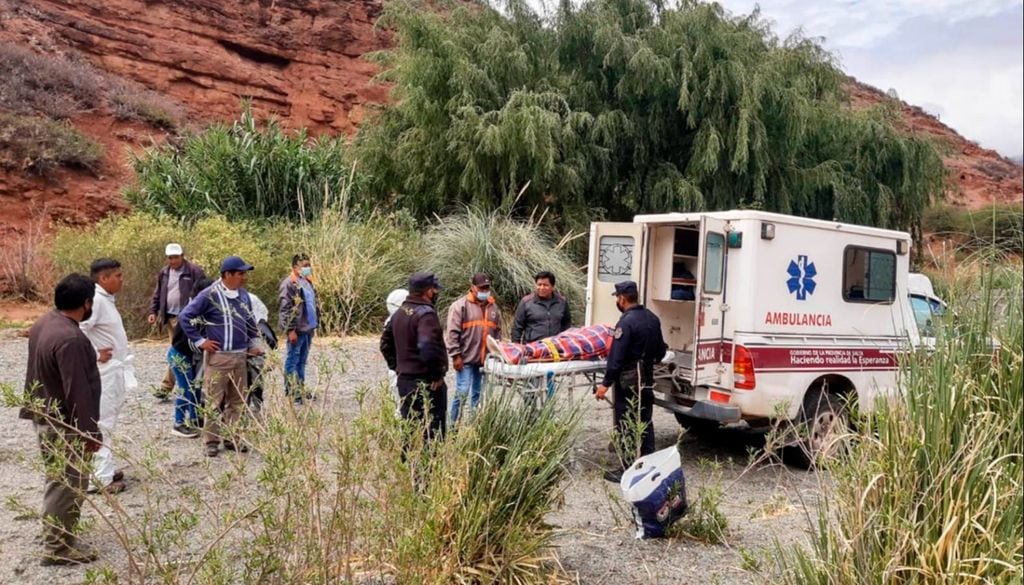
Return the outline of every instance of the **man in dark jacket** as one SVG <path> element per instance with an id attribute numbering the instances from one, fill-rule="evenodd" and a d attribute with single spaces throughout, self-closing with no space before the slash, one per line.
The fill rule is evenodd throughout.
<path id="1" fill-rule="evenodd" d="M 428 417 L 425 433 L 427 440 L 444 437 L 446 429 L 447 389 L 444 379 L 448 366 L 448 361 L 443 332 L 438 315 L 434 306 L 441 287 L 437 277 L 431 273 L 417 272 L 409 278 L 409 295 L 385 327 L 380 344 L 380 349 L 390 369 L 398 373 L 397 385 L 400 398 L 400 411 L 403 419 Z"/>
<path id="2" fill-rule="evenodd" d="M 652 453 L 655 447 L 653 421 L 654 387 L 654 366 L 666 356 L 667 345 L 664 341 L 660 321 L 655 314 L 638 303 L 638 287 L 634 281 L 625 281 L 615 284 L 616 305 L 622 314 L 613 334 L 613 343 L 608 357 L 605 376 L 595 393 L 597 399 L 604 400 L 609 387 L 614 385 L 614 419 L 622 464 L 622 468 L 605 473 L 606 480 L 617 482 L 621 479 L 622 469 L 629 466 L 637 457 Z"/>
<path id="3" fill-rule="evenodd" d="M 87 563 L 96 559 L 96 554 L 76 538 L 74 529 L 79 519 L 83 494 L 88 484 L 91 465 L 91 455 L 100 449 L 102 437 L 98 424 L 100 413 L 101 384 L 97 361 L 111 358 L 108 351 L 98 353 L 78 325 L 91 317 L 95 283 L 85 275 L 71 274 L 60 281 L 55 290 L 55 310 L 39 318 L 30 330 L 25 388 L 26 396 L 33 401 L 20 409 L 19 418 L 33 420 L 47 475 L 43 498 L 43 543 L 46 553 L 41 562 L 44 566 Z"/>
<path id="4" fill-rule="evenodd" d="M 194 285 L 206 276 L 201 268 L 185 259 L 181 245 L 176 243 L 169 243 L 164 250 L 168 262 L 158 273 L 156 286 L 152 295 L 147 319 L 150 324 L 162 327 L 167 325 L 170 339 L 173 335 L 178 314 L 199 291 L 193 291 Z M 175 379 L 169 367 L 160 386 L 154 394 L 162 400 L 166 400 L 174 389 Z"/>
<path id="5" fill-rule="evenodd" d="M 555 291 L 555 277 L 551 272 L 543 271 L 535 275 L 535 292 L 523 297 L 518 305 L 513 325 L 511 341 L 515 343 L 531 343 L 547 337 L 552 337 L 570 328 L 572 323 L 570 309 L 565 297 Z"/>

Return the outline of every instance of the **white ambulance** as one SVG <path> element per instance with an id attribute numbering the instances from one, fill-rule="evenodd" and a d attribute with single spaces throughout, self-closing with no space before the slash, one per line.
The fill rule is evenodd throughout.
<path id="1" fill-rule="evenodd" d="M 801 423 L 804 464 L 823 450 L 851 398 L 859 408 L 870 408 L 879 396 L 897 392 L 898 354 L 929 342 L 919 333 L 943 309 L 925 276 L 915 275 L 913 292 L 909 283 L 909 233 L 756 211 L 722 212 L 637 215 L 632 223 L 595 223 L 591 225 L 586 324 L 614 323 L 619 317 L 612 294 L 616 282 L 636 280 L 642 302 L 660 317 L 664 337 L 674 355 L 666 367 L 659 368 L 656 403 L 674 412 L 682 425 L 745 423 L 756 429 L 783 419 Z"/>

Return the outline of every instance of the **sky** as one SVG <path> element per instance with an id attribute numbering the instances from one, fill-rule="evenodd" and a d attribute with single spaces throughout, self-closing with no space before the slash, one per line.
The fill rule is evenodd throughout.
<path id="1" fill-rule="evenodd" d="M 965 137 L 1009 157 L 1024 154 L 1024 0 L 718 0 L 732 14 L 747 14 L 760 5 L 762 17 L 773 23 L 773 30 L 782 38 L 801 28 L 804 36 L 820 38 L 823 45 L 836 56 L 843 71 L 883 91 L 894 89 L 901 99 L 932 114 Z"/>

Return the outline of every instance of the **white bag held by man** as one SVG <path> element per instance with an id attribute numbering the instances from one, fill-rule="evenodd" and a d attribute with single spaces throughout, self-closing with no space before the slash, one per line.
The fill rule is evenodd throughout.
<path id="1" fill-rule="evenodd" d="M 680 455 L 676 445 L 637 459 L 623 474 L 620 483 L 624 497 L 633 507 L 633 513 L 637 529 L 636 535 L 637 539 L 663 537 L 668 527 L 686 513 L 687 507 L 685 484 Z"/>

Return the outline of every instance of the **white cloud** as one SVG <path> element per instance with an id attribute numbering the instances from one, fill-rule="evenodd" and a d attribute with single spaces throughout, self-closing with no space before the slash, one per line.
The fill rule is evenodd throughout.
<path id="1" fill-rule="evenodd" d="M 762 16 L 772 22 L 776 33 L 783 38 L 799 28 L 809 37 L 824 37 L 824 46 L 838 56 L 845 72 L 884 91 L 893 88 L 907 102 L 940 114 L 942 121 L 970 139 L 1011 157 L 1024 151 L 1024 3 L 1020 0 L 868 0 L 807 2 L 796 0 L 722 0 L 723 5 L 734 14 L 745 14 L 760 4 Z"/>

